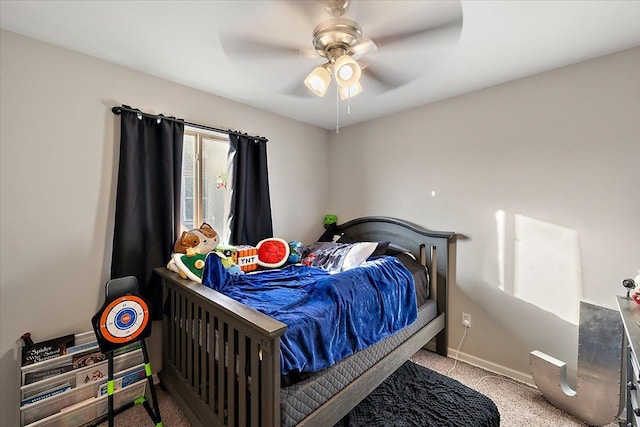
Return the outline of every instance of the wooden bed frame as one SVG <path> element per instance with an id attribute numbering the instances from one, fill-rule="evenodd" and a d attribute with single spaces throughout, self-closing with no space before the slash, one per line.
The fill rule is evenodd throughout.
<path id="1" fill-rule="evenodd" d="M 162 277 L 165 312 L 163 327 L 163 369 L 160 373 L 161 380 L 194 426 L 254 426 L 271 427 L 280 426 L 280 337 L 286 329 L 286 325 L 203 285 L 184 279 L 165 268 L 159 268 L 154 271 Z M 435 337 L 437 353 L 446 356 L 448 347 L 446 325 L 446 314 L 448 294 L 448 281 L 455 270 L 455 234 L 448 232 L 434 232 L 398 219 L 383 217 L 362 217 L 337 226 L 339 232 L 361 241 L 389 241 L 392 245 L 412 252 L 430 270 L 430 297 L 437 302 L 437 317 L 399 346 L 305 419 L 298 425 L 327 427 L 334 425 L 416 352 Z"/>

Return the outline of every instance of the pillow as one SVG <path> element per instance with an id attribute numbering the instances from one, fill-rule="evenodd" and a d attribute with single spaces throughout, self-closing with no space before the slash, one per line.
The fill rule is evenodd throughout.
<path id="1" fill-rule="evenodd" d="M 377 244 L 372 242 L 350 243 L 317 242 L 305 248 L 302 260 L 303 264 L 319 268 L 333 272 L 345 271 L 360 265 L 370 256 L 376 248 Z"/>
<path id="2" fill-rule="evenodd" d="M 401 248 L 397 246 L 389 245 L 385 250 L 384 254 L 386 255 L 395 256 L 399 254 L 404 254 L 412 258 L 417 261 L 416 257 L 409 251 L 403 248 Z"/>
<path id="3" fill-rule="evenodd" d="M 358 243 L 350 244 L 351 248 L 348 253 L 347 258 L 343 261 L 342 271 L 345 271 L 360 265 L 370 257 L 376 249 L 378 243 L 372 242 L 360 242 Z"/>
<path id="4" fill-rule="evenodd" d="M 376 248 L 370 256 L 380 256 L 385 254 L 387 249 L 389 246 L 390 242 L 376 242 Z M 349 236 L 343 234 L 337 241 L 337 243 L 357 243 L 357 240 Z"/>
<path id="5" fill-rule="evenodd" d="M 402 263 L 412 275 L 414 279 L 417 300 L 418 306 L 423 305 L 429 297 L 429 277 L 427 268 L 417 261 L 411 253 L 402 252 L 394 255 L 393 256 L 401 261 Z"/>

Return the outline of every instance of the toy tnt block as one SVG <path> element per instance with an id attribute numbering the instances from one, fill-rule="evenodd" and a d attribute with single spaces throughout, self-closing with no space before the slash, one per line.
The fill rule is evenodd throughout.
<path id="1" fill-rule="evenodd" d="M 252 271 L 257 269 L 258 253 L 257 248 L 249 245 L 240 245 L 236 246 L 237 252 L 237 264 L 243 272 L 247 272 Z"/>

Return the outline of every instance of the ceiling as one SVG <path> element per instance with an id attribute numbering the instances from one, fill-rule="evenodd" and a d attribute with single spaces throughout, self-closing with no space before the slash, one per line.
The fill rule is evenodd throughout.
<path id="1" fill-rule="evenodd" d="M 363 78 L 364 92 L 350 100 L 337 102 L 334 83 L 323 98 L 307 93 L 302 81 L 311 70 L 324 62 L 323 58 L 289 54 L 295 49 L 312 50 L 312 36 L 315 25 L 330 17 L 322 0 L 192 1 L 20 1 L 1 0 L 0 5 L 0 27 L 60 46 L 327 129 L 335 129 L 338 114 L 340 127 L 350 125 L 640 45 L 640 0 L 554 0 L 508 0 L 500 1 L 468 0 L 412 1 L 352 0 L 345 17 L 355 20 L 362 26 L 364 36 L 375 41 L 376 37 L 433 26 L 440 17 L 457 10 L 462 16 L 462 31 L 453 35 L 426 33 L 383 47 L 361 59 L 385 67 L 407 84 L 393 88 Z M 230 48 L 241 39 L 259 36 L 267 43 L 287 46 L 278 52 L 257 49 L 250 54 Z"/>

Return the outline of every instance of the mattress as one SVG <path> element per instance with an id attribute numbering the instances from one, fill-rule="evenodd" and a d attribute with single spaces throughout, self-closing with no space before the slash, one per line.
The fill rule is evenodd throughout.
<path id="1" fill-rule="evenodd" d="M 435 301 L 429 299 L 425 304 L 419 307 L 417 320 L 410 325 L 396 333 L 338 362 L 334 365 L 315 374 L 293 385 L 281 389 L 281 421 L 283 426 L 293 426 L 297 424 L 317 409 L 354 380 L 426 325 L 437 316 L 437 307 Z"/>

